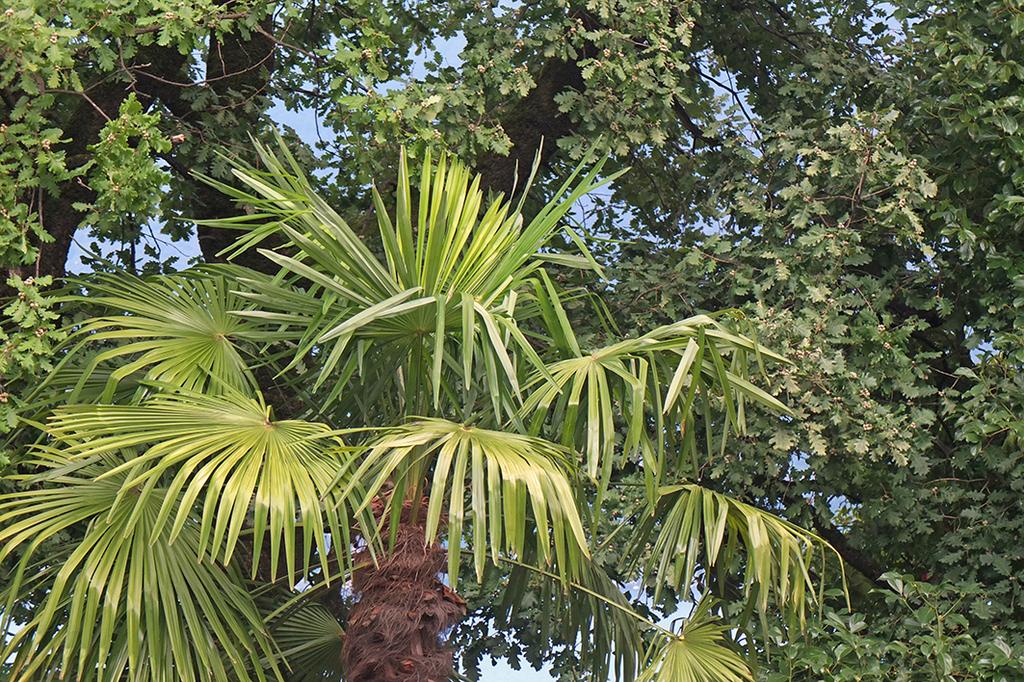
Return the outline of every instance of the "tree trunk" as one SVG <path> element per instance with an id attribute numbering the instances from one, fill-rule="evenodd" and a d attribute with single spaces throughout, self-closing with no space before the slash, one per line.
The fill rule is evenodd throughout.
<path id="1" fill-rule="evenodd" d="M 114 79 L 87 87 L 91 102 L 66 93 L 61 95 L 74 108 L 67 131 L 71 139 L 62 146 L 71 169 L 89 161 L 88 147 L 97 142 L 99 132 L 108 119 L 116 118 L 121 102 L 134 91 L 145 104 L 161 103 L 186 126 L 196 125 L 197 113 L 182 95 L 187 88 L 194 87 L 188 80 L 187 59 L 174 48 L 152 45 L 142 48 L 124 74 L 132 83 L 128 86 Z M 240 33 L 225 35 L 220 41 L 212 37 L 207 63 L 207 82 L 218 99 L 218 107 L 234 110 L 242 125 L 255 130 L 265 106 L 266 91 L 274 64 L 275 43 L 263 34 L 253 31 L 244 39 Z M 95 193 L 79 178 L 60 184 L 57 193 L 44 195 L 41 208 L 43 226 L 54 240 L 37 244 L 39 256 L 35 263 L 23 266 L 5 264 L 8 274 L 64 276 L 69 247 L 85 213 L 74 208 L 76 203 L 89 204 L 95 199 Z M 189 177 L 192 165 L 171 151 L 166 158 L 173 169 L 195 188 L 188 200 L 191 205 L 190 218 L 224 218 L 236 215 L 238 210 L 227 196 Z M 200 248 L 207 261 L 216 261 L 216 253 L 234 241 L 236 234 L 227 230 L 200 227 Z M 238 262 L 266 269 L 270 263 L 254 252 L 243 256 Z M 265 31 L 273 28 L 269 17 L 264 24 Z M 6 293 L 0 277 L 0 297 Z"/>
<path id="2" fill-rule="evenodd" d="M 447 682 L 453 669 L 453 651 L 446 643 L 446 633 L 466 616 L 465 602 L 438 579 L 445 566 L 445 551 L 436 543 L 426 546 L 423 520 L 427 502 L 424 498 L 416 522 L 410 516 L 411 505 L 407 502 L 394 544 L 376 565 L 366 550 L 356 556 L 357 567 L 353 575 L 353 587 L 359 598 L 349 615 L 343 651 L 347 682 Z M 385 512 L 385 505 L 379 501 L 374 507 L 379 516 Z"/>
<path id="3" fill-rule="evenodd" d="M 274 31 L 273 17 L 266 17 L 261 26 L 266 33 L 252 31 L 243 36 L 240 31 L 225 35 L 219 40 L 212 36 L 206 62 L 207 79 L 211 89 L 217 96 L 217 105 L 231 109 L 237 119 L 237 123 L 248 128 L 256 135 L 265 105 L 255 103 L 268 101 L 268 88 L 275 65 L 275 43 L 267 36 Z M 216 189 L 197 181 L 193 198 L 193 217 L 201 219 L 217 219 L 235 216 L 241 212 L 232 199 Z M 205 262 L 220 262 L 224 260 L 219 253 L 234 244 L 241 233 L 231 230 L 199 226 L 197 235 L 200 249 Z M 235 263 L 266 272 L 277 272 L 277 266 L 262 256 L 253 248 L 233 258 Z"/>
<path id="4" fill-rule="evenodd" d="M 475 170 L 481 174 L 484 187 L 497 192 L 510 192 L 514 185 L 521 190 L 531 170 L 535 154 L 540 150 L 542 164 L 546 164 L 557 151 L 557 140 L 572 133 L 573 126 L 569 116 L 559 110 L 555 96 L 567 89 L 582 89 L 586 86 L 577 62 L 553 59 L 545 63 L 536 78 L 536 86 L 524 97 L 513 104 L 501 117 L 502 126 L 514 144 L 508 156 L 491 153 L 484 154 L 476 161 Z"/>

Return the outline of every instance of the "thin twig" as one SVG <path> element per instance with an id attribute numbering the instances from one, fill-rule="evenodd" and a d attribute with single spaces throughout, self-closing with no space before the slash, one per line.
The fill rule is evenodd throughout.
<path id="1" fill-rule="evenodd" d="M 108 114 L 102 110 L 96 102 L 83 91 L 60 89 L 46 89 L 45 92 L 50 93 L 76 95 L 81 97 L 87 101 L 100 115 L 105 120 L 109 123 L 112 120 Z"/>

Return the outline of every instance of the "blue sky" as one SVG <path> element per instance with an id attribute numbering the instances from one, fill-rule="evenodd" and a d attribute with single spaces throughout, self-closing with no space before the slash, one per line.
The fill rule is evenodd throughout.
<path id="1" fill-rule="evenodd" d="M 481 665 L 483 673 L 481 679 L 487 682 L 511 682 L 515 681 L 530 682 L 549 682 L 553 679 L 547 672 L 541 671 L 536 671 L 528 667 L 518 671 L 513 670 L 504 660 L 489 669 L 486 665 Z"/>

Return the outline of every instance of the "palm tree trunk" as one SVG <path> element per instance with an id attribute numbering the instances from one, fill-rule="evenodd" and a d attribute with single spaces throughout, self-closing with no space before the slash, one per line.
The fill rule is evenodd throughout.
<path id="1" fill-rule="evenodd" d="M 357 569 L 353 576 L 353 587 L 359 599 L 350 612 L 343 651 L 347 682 L 446 682 L 453 668 L 453 652 L 446 642 L 447 632 L 466 616 L 465 602 L 438 578 L 445 565 L 445 551 L 437 543 L 426 545 L 424 524 L 410 519 L 408 501 L 393 546 L 375 565 L 366 551 L 356 558 Z M 425 497 L 422 502 L 423 512 L 426 507 Z M 416 516 L 422 520 L 424 512 Z"/>

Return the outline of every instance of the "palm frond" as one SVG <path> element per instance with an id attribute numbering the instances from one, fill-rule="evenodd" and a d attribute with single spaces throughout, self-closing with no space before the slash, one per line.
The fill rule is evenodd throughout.
<path id="1" fill-rule="evenodd" d="M 88 469 L 75 472 L 73 463 L 54 453 L 47 457 L 53 467 L 42 488 L 0 496 L 0 560 L 24 546 L 14 584 L 8 586 L 3 629 L 10 609 L 25 587 L 39 588 L 34 571 L 44 577 L 45 597 L 31 620 L 5 642 L 0 658 L 11 661 L 11 680 L 28 680 L 60 670 L 61 679 L 116 680 L 125 672 L 131 680 L 164 679 L 196 680 L 266 679 L 262 662 L 272 655 L 272 645 L 260 615 L 237 570 L 201 560 L 199 528 L 187 523 L 172 540 L 170 529 L 157 524 L 161 501 L 180 502 L 170 490 L 153 488 L 147 498 L 120 504 L 128 477 L 124 474 L 97 480 Z M 86 523 L 85 535 L 59 565 L 34 564 L 38 548 L 65 530 Z"/>
<path id="2" fill-rule="evenodd" d="M 124 273 L 114 275 L 99 274 L 82 283 L 89 292 L 78 299 L 117 312 L 88 320 L 69 338 L 70 358 L 76 357 L 85 346 L 114 344 L 93 355 L 82 370 L 72 400 L 82 391 L 98 367 L 113 361 L 121 362 L 109 375 L 100 400 L 109 401 L 121 379 L 143 371 L 144 378 L 172 385 L 189 391 L 215 393 L 228 389 L 250 389 L 256 385 L 239 348 L 239 342 L 254 330 L 255 324 L 230 312 L 247 306 L 245 301 L 233 292 L 225 278 L 204 276 L 196 273 L 154 277 L 143 279 Z"/>
<path id="3" fill-rule="evenodd" d="M 750 399 L 778 412 L 788 413 L 784 404 L 745 378 L 749 353 L 786 361 L 708 315 L 699 315 L 584 354 L 571 332 L 554 291 L 547 285 L 546 305 L 557 329 L 561 330 L 562 345 L 571 350 L 571 356 L 548 365 L 544 374 L 536 373 L 528 383 L 529 393 L 519 414 L 532 423 L 532 433 L 551 432 L 565 445 L 581 444 L 586 456 L 586 471 L 604 492 L 614 468 L 622 460 L 615 460 L 617 434 L 624 433 L 620 457 L 642 454 L 650 504 L 655 504 L 655 492 L 667 468 L 696 460 L 698 447 L 713 448 L 711 409 L 724 405 L 728 427 L 719 437 L 724 438 L 728 430 L 744 431 L 744 402 Z M 699 446 L 693 428 L 697 406 L 705 413 L 706 443 Z M 666 449 L 673 445 L 680 461 L 666 462 Z"/>
<path id="4" fill-rule="evenodd" d="M 314 682 L 318 681 L 333 682 L 344 679 L 342 665 L 342 647 L 344 639 L 344 631 L 337 619 L 326 609 L 318 604 L 307 602 L 283 617 L 280 621 L 273 624 L 271 630 L 283 661 L 282 667 L 287 668 L 286 679 L 290 682 Z"/>
<path id="5" fill-rule="evenodd" d="M 644 669 L 636 682 L 744 682 L 753 679 L 749 669 L 740 655 L 726 644 L 725 634 L 729 628 L 717 623 L 710 613 L 710 602 L 702 599 L 686 621 L 680 634 L 660 632 L 645 654 Z"/>
<path id="6" fill-rule="evenodd" d="M 834 552 L 820 537 L 774 515 L 720 493 L 692 484 L 665 486 L 660 491 L 660 508 L 668 511 L 646 517 L 636 526 L 629 551 L 634 560 L 642 563 L 646 582 L 655 588 L 656 596 L 665 584 L 677 590 L 688 589 L 699 567 L 707 573 L 716 570 L 727 572 L 734 569 L 742 551 L 745 569 L 742 580 L 747 596 L 755 598 L 757 607 L 764 613 L 771 602 L 803 623 L 808 599 L 815 599 L 816 591 L 810 572 L 814 565 L 824 568 L 826 552 Z"/>
<path id="7" fill-rule="evenodd" d="M 269 408 L 259 400 L 236 393 L 208 396 L 181 393 L 156 395 L 140 405 L 85 405 L 57 409 L 46 428 L 73 462 L 140 449 L 139 455 L 111 463 L 111 468 L 99 478 L 122 480 L 117 500 L 120 505 L 148 503 L 163 478 L 169 478 L 168 490 L 153 521 L 156 533 L 166 528 L 172 541 L 198 517 L 198 554 L 230 560 L 243 530 L 251 534 L 252 569 L 255 574 L 268 535 L 271 579 L 276 577 L 282 551 L 289 580 L 295 581 L 297 562 L 308 572 L 313 546 L 326 573 L 329 554 L 325 532 L 334 538 L 333 549 L 342 565 L 348 565 L 350 519 L 344 504 L 321 505 L 321 497 L 336 501 L 332 483 L 350 455 L 336 433 L 323 424 L 292 420 L 274 421 Z"/>
<path id="8" fill-rule="evenodd" d="M 465 497 L 468 490 L 470 526 L 465 538 L 472 552 L 478 578 L 482 577 L 488 554 L 496 565 L 503 551 L 510 557 L 524 557 L 531 511 L 536 530 L 536 555 L 543 566 L 555 564 L 563 577 L 577 574 L 582 557 L 588 556 L 587 544 L 567 473 L 571 465 L 568 453 L 550 442 L 517 434 L 490 430 L 438 419 L 420 419 L 390 430 L 368 449 L 353 479 L 370 481 L 362 498 L 364 507 L 391 481 L 396 483 L 390 503 L 399 506 L 416 490 L 421 473 L 430 483 L 425 525 L 428 543 L 433 541 L 443 523 L 447 525 L 449 565 L 448 576 L 455 590 L 466 518 Z M 447 499 L 447 513 L 442 509 Z"/>
<path id="9" fill-rule="evenodd" d="M 512 567 L 500 604 L 494 613 L 499 624 L 511 623 L 527 603 L 534 625 L 543 633 L 551 633 L 550 637 L 541 638 L 556 643 L 570 643 L 578 648 L 579 659 L 589 675 L 588 679 L 633 682 L 641 663 L 641 655 L 645 649 L 644 631 L 654 626 L 637 613 L 626 598 L 623 586 L 617 583 L 592 559 L 584 559 L 576 577 L 566 583 L 557 575 L 523 562 L 503 560 Z M 538 605 L 541 611 L 538 618 L 535 610 Z"/>
<path id="10" fill-rule="evenodd" d="M 494 411 L 503 411 L 503 400 L 519 397 L 517 355 L 544 372 L 537 353 L 519 330 L 513 316 L 515 292 L 542 263 L 540 252 L 560 229 L 562 219 L 581 196 L 613 180 L 616 174 L 601 178 L 602 162 L 585 173 L 578 169 L 528 223 L 521 213 L 522 201 L 515 205 L 500 196 L 485 208 L 479 179 L 462 162 L 442 156 L 435 165 L 429 154 L 421 165 L 418 198 L 413 202 L 412 182 L 404 153 L 400 161 L 395 210 L 390 214 L 377 190 L 373 191 L 383 263 L 361 237 L 316 193 L 282 141 L 276 150 L 255 142 L 264 169 L 238 165 L 234 173 L 248 189 L 244 190 L 206 179 L 241 202 L 257 208 L 251 217 L 204 223 L 218 226 L 251 229 L 250 238 L 241 240 L 240 249 L 260 241 L 271 232 L 281 232 L 293 251 L 289 254 L 260 250 L 287 274 L 287 282 L 252 287 L 262 312 L 241 314 L 293 323 L 303 331 L 292 367 L 313 352 L 320 363 L 316 388 L 340 374 L 345 380 L 362 371 L 363 363 L 354 360 L 353 345 L 362 357 L 372 345 L 392 344 L 395 352 L 385 356 L 392 371 L 429 378 L 435 409 L 444 391 L 441 372 L 464 370 L 459 382 L 464 388 L 475 382 L 474 362 L 485 365 L 479 376 L 495 399 Z M 298 306 L 280 293 L 292 282 L 303 282 L 313 296 Z M 413 366 L 406 366 L 411 355 L 422 359 Z M 448 355 L 462 363 L 447 363 Z M 335 383 L 330 397 L 338 396 Z"/>
<path id="11" fill-rule="evenodd" d="M 690 590 L 742 584 L 750 610 L 781 609 L 801 625 L 828 547 L 820 538 L 750 505 L 692 483 L 705 456 L 744 430 L 748 403 L 785 414 L 785 406 L 749 378 L 765 357 L 785 361 L 734 329 L 735 311 L 697 316 L 588 351 L 566 313 L 577 291 L 562 292 L 546 267 L 600 268 L 578 235 L 561 224 L 578 198 L 612 180 L 599 164 L 575 172 L 530 220 L 523 216 L 525 198 L 485 200 L 480 178 L 455 158 L 426 156 L 414 179 L 403 152 L 392 207 L 373 189 L 379 243 L 370 243 L 329 206 L 279 138 L 276 147 L 253 142 L 261 166 L 235 165 L 240 188 L 203 178 L 251 209 L 241 217 L 203 223 L 244 233 L 231 253 L 258 247 L 272 234 L 281 247 L 259 251 L 281 269 L 273 276 L 225 265 L 151 278 L 101 274 L 81 284 L 104 315 L 82 322 L 62 349 L 66 357 L 31 405 L 38 421 L 62 398 L 84 403 L 55 409 L 25 465 L 38 471 L 25 492 L 0 496 L 0 558 L 17 563 L 13 584 L 0 588 L 0 631 L 6 632 L 16 605 L 32 619 L 0 645 L 0 657 L 19 680 L 71 678 L 92 682 L 257 679 L 327 680 L 341 677 L 341 624 L 309 594 L 352 570 L 353 533 L 376 555 L 382 526 L 408 523 L 430 543 L 447 543 L 449 584 L 456 589 L 463 554 L 469 554 L 478 582 L 491 565 L 513 564 L 500 614 L 511 614 L 526 591 L 542 591 L 544 641 L 578 645 L 594 679 L 739 682 L 752 676 L 705 600 L 676 633 L 637 613 L 621 588 L 591 559 L 577 495 L 597 486 L 586 507 L 595 530 L 617 468 L 635 464 L 643 472 L 646 498 L 620 569 L 641 588 Z M 275 419 L 257 387 L 256 373 L 266 389 L 333 423 Z M 340 436 L 373 429 L 375 436 L 353 448 Z M 557 253 L 551 244 L 562 233 L 581 254 Z M 254 593 L 263 607 L 285 593 L 286 603 L 261 616 Z"/>

